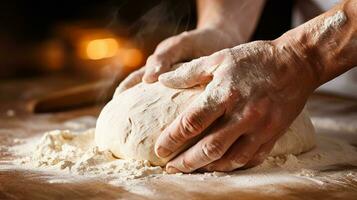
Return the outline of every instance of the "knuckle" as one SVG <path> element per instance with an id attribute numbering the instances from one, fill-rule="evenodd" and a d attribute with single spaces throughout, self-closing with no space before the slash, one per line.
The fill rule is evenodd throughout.
<path id="1" fill-rule="evenodd" d="M 183 171 L 190 171 L 188 172 L 195 170 L 194 166 L 193 166 L 190 164 L 189 163 L 186 159 L 182 159 L 181 164 L 181 165 L 185 170 Z"/>
<path id="2" fill-rule="evenodd" d="M 247 116 L 250 116 L 251 118 L 260 119 L 262 117 L 262 113 L 252 105 L 253 106 L 250 106 L 247 112 Z"/>
<path id="3" fill-rule="evenodd" d="M 170 132 L 167 136 L 168 137 L 168 141 L 173 145 L 177 145 L 183 142 L 184 140 L 181 136 L 181 135 L 174 134 L 174 132 Z"/>
<path id="4" fill-rule="evenodd" d="M 194 136 L 198 133 L 203 130 L 203 122 L 202 118 L 194 114 L 188 114 L 190 115 L 183 116 L 181 119 L 181 127 L 180 131 L 182 135 L 183 138 L 190 138 Z"/>
<path id="5" fill-rule="evenodd" d="M 217 140 L 212 140 L 211 142 L 203 144 L 202 148 L 202 152 L 205 158 L 210 161 L 215 160 L 216 160 L 222 157 L 225 151 L 224 148 L 224 146 L 221 141 Z"/>
<path id="6" fill-rule="evenodd" d="M 265 122 L 267 118 L 264 112 L 256 108 L 255 107 L 253 104 L 249 104 L 251 105 L 246 105 L 243 112 L 243 117 L 249 122 L 256 123 L 254 124 L 260 123 L 258 124 L 265 123 Z"/>
<path id="7" fill-rule="evenodd" d="M 227 93 L 225 97 L 225 100 L 228 101 L 233 101 L 237 100 L 239 95 L 239 90 L 234 86 L 232 85 L 228 87 Z"/>

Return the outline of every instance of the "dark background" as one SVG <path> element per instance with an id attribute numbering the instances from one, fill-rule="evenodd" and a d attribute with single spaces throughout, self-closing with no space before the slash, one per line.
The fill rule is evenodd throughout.
<path id="1" fill-rule="evenodd" d="M 113 23 L 121 23 L 127 25 L 132 32 L 136 31 L 140 22 L 149 21 L 151 19 L 142 19 L 146 15 L 153 18 L 156 17 L 161 21 L 166 21 L 180 25 L 186 25 L 188 29 L 193 24 L 188 24 L 195 21 L 195 6 L 194 2 L 187 0 L 176 1 L 178 4 L 173 1 L 152 0 L 148 1 L 122 0 L 103 0 L 99 1 L 87 0 L 65 1 L 61 0 L 47 1 L 28 1 L 14 0 L 10 1 L 0 1 L 0 15 L 1 33 L 15 38 L 20 42 L 31 40 L 40 40 L 49 35 L 52 27 L 59 23 L 67 23 L 82 20 L 91 20 L 95 21 L 100 25 L 104 27 L 113 25 Z"/>
<path id="2" fill-rule="evenodd" d="M 117 34 L 132 38 L 144 49 L 148 55 L 153 51 L 153 46 L 166 37 L 177 34 L 184 30 L 189 30 L 195 27 L 196 15 L 196 10 L 194 1 L 186 0 L 175 1 L 163 0 L 140 1 L 132 0 L 106 0 L 98 1 L 88 0 L 66 1 L 42 1 L 6 0 L 0 2 L 0 78 L 26 77 L 42 75 L 50 72 L 35 66 L 39 63 L 32 61 L 35 59 L 28 58 L 37 45 L 46 40 L 54 36 L 59 27 L 71 24 L 78 24 L 108 29 Z M 278 0 L 268 0 L 258 26 L 252 39 L 274 39 L 286 31 L 291 28 L 291 13 L 293 1 L 286 0 L 282 1 Z"/>

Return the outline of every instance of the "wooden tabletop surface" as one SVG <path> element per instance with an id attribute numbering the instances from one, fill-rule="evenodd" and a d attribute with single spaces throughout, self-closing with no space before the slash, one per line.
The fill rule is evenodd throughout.
<path id="1" fill-rule="evenodd" d="M 5 81 L 0 82 L 0 146 L 0 194 L 0 199 L 264 199 L 268 198 L 273 199 L 357 199 L 357 176 L 343 184 L 336 185 L 332 184 L 322 187 L 313 184 L 309 187 L 299 187 L 292 185 L 281 184 L 267 185 L 258 188 L 240 189 L 226 181 L 212 179 L 208 180 L 192 179 L 188 176 L 183 176 L 180 181 L 168 179 L 151 179 L 137 184 L 131 189 L 126 186 L 115 186 L 99 178 L 83 178 L 75 182 L 53 182 L 47 181 L 54 176 L 51 172 L 35 171 L 16 169 L 8 169 L 1 166 L 8 165 L 13 156 L 11 152 L 7 151 L 6 146 L 13 146 L 11 138 L 26 138 L 32 135 L 40 134 L 49 130 L 63 128 L 63 122 L 77 117 L 90 115 L 97 117 L 102 106 L 97 106 L 59 113 L 40 114 L 34 115 L 28 111 L 28 102 L 49 92 L 76 85 L 82 83 L 74 79 L 56 76 L 50 77 L 23 80 Z M 310 98 L 308 105 L 312 116 L 329 116 L 333 117 L 346 116 L 357 120 L 357 102 L 352 100 L 345 100 L 327 96 L 315 95 Z M 342 137 L 346 137 L 352 144 L 357 146 L 357 134 L 346 133 L 339 133 Z M 345 169 L 341 168 L 338 170 L 347 170 L 357 173 L 357 167 Z M 147 195 L 135 191 L 141 188 L 147 189 Z M 280 190 L 285 192 L 278 194 L 270 191 Z M 69 179 L 73 175 L 67 175 Z"/>

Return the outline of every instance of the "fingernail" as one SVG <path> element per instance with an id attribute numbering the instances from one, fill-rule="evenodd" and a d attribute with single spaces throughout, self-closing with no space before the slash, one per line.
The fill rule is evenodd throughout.
<path id="1" fill-rule="evenodd" d="M 167 173 L 172 174 L 177 173 L 181 173 L 181 171 L 176 168 L 171 166 L 167 166 L 166 169 Z"/>
<path id="2" fill-rule="evenodd" d="M 162 158 L 165 158 L 169 156 L 172 152 L 167 149 L 163 147 L 158 147 L 156 150 L 157 155 Z"/>

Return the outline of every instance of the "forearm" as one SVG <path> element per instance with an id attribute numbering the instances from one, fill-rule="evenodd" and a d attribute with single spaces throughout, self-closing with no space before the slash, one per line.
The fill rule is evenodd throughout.
<path id="1" fill-rule="evenodd" d="M 276 40 L 277 43 L 285 42 L 284 48 L 291 49 L 300 57 L 309 69 L 309 75 L 313 81 L 314 87 L 315 88 L 347 71 L 357 65 L 357 0 L 347 0 L 325 13 L 288 32 Z"/>
<path id="2" fill-rule="evenodd" d="M 234 32 L 241 41 L 242 42 L 247 42 L 250 38 L 253 33 L 259 19 L 265 0 L 197 0 L 198 20 L 197 27 L 199 28 L 212 26 L 221 28 L 225 31 Z"/>

